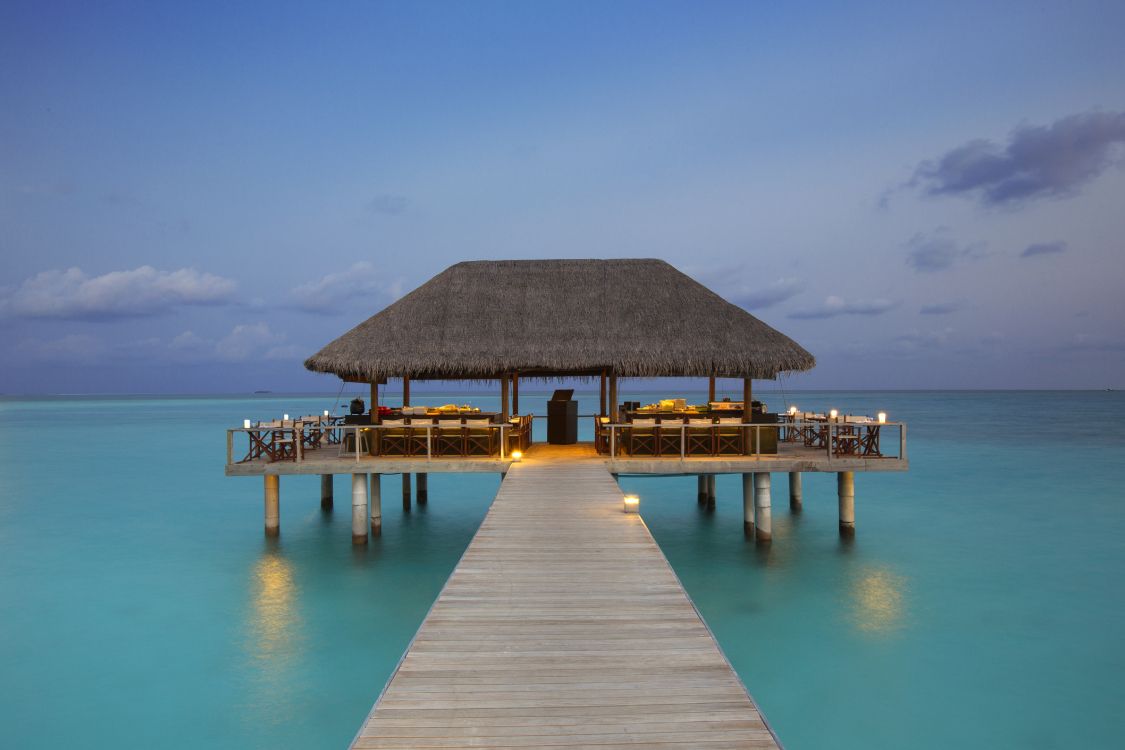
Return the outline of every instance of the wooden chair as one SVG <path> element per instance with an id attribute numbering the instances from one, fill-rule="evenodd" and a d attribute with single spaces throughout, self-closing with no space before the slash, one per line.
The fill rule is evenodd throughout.
<path id="1" fill-rule="evenodd" d="M 879 445 L 881 426 L 878 424 L 868 425 L 861 438 L 860 449 L 861 455 L 881 457 L 880 444 Z"/>
<path id="2" fill-rule="evenodd" d="M 804 446 L 807 447 L 824 448 L 826 446 L 828 433 L 828 426 L 825 418 L 811 413 L 804 413 L 805 422 L 801 429 L 801 434 Z"/>
<path id="3" fill-rule="evenodd" d="M 510 418 L 510 428 L 505 431 L 506 448 L 509 454 L 513 451 L 527 451 L 531 442 L 531 434 L 532 420 L 531 415 L 523 415 Z"/>
<path id="4" fill-rule="evenodd" d="M 743 455 L 745 442 L 744 429 L 738 426 L 742 423 L 743 419 L 739 417 L 720 417 L 715 431 L 715 455 Z"/>
<path id="5" fill-rule="evenodd" d="M 268 451 L 271 461 L 296 461 L 298 433 L 296 423 L 292 420 L 282 420 L 272 422 L 268 445 Z"/>
<path id="6" fill-rule="evenodd" d="M 418 416 L 407 419 L 407 423 L 410 428 L 409 443 L 413 455 L 427 455 L 427 445 L 429 441 L 431 450 L 435 432 L 433 428 L 435 421 L 434 417 L 424 416 Z"/>
<path id="7" fill-rule="evenodd" d="M 497 443 L 497 434 L 499 430 L 487 418 L 465 419 L 464 440 L 464 455 L 480 455 L 491 456 Z"/>
<path id="8" fill-rule="evenodd" d="M 529 414 L 522 417 L 521 436 L 521 451 L 527 451 L 530 447 L 533 440 L 533 416 Z"/>
<path id="9" fill-rule="evenodd" d="M 860 447 L 860 436 L 858 427 L 848 423 L 848 416 L 841 416 L 830 431 L 832 442 L 832 450 L 834 455 L 855 455 L 859 453 Z"/>
<path id="10" fill-rule="evenodd" d="M 685 431 L 683 427 L 685 423 L 684 416 L 661 416 L 659 422 L 658 447 L 658 454 L 662 456 L 680 456 L 683 442 Z"/>
<path id="11" fill-rule="evenodd" d="M 610 430 L 607 426 L 611 419 L 607 416 L 594 416 L 594 425 L 595 449 L 598 454 L 608 454 L 609 448 Z"/>
<path id="12" fill-rule="evenodd" d="M 264 456 L 269 458 L 269 445 L 270 433 L 262 429 L 263 425 L 260 421 L 253 425 L 253 429 L 246 433 L 249 443 L 248 451 L 242 462 L 246 462 L 262 458 Z"/>
<path id="13" fill-rule="evenodd" d="M 465 431 L 460 418 L 438 418 L 437 427 L 433 431 L 433 451 L 435 456 L 465 455 Z"/>
<path id="14" fill-rule="evenodd" d="M 299 423 L 301 426 L 300 435 L 303 447 L 307 450 L 320 448 L 327 440 L 328 433 L 324 426 L 324 417 L 316 415 L 310 415 L 300 418 Z"/>
<path id="15" fill-rule="evenodd" d="M 654 456 L 658 455 L 658 432 L 657 424 L 655 419 L 642 418 L 633 420 L 627 429 L 628 435 L 628 449 L 630 455 L 649 455 Z"/>
<path id="16" fill-rule="evenodd" d="M 383 429 L 376 429 L 379 455 L 390 455 L 411 456 L 411 432 L 404 419 L 386 419 L 381 422 Z"/>
<path id="17" fill-rule="evenodd" d="M 692 417 L 687 419 L 685 454 L 689 456 L 703 455 L 708 456 L 715 454 L 715 427 L 712 418 L 702 418 Z"/>

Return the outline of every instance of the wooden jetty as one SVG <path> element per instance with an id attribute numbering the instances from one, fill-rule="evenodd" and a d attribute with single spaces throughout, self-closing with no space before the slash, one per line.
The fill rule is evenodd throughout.
<path id="1" fill-rule="evenodd" d="M 539 748 L 614 747 L 631 748 L 777 748 L 779 743 L 702 620 L 639 515 L 623 512 L 623 495 L 602 459 L 546 452 L 511 465 L 488 514 L 352 744 L 353 748 L 450 748 L 454 747 Z"/>

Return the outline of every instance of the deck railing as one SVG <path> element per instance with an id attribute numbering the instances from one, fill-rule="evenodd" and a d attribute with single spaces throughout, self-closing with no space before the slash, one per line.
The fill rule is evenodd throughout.
<path id="1" fill-rule="evenodd" d="M 454 426 L 429 423 L 398 425 L 348 425 L 335 422 L 294 420 L 291 425 L 278 426 L 266 425 L 227 429 L 227 465 L 235 463 L 235 435 L 246 434 L 248 448 L 244 457 L 236 462 L 241 463 L 255 460 L 304 462 L 307 444 L 313 440 L 319 450 L 324 445 L 341 445 L 340 456 L 354 455 L 356 461 L 373 454 L 369 440 L 367 451 L 363 450 L 364 437 L 376 438 L 378 431 L 401 431 L 425 432 L 425 453 L 392 457 L 432 459 L 439 456 L 435 455 L 435 431 L 495 429 L 498 433 L 499 458 L 507 458 L 509 434 L 514 430 L 525 430 L 529 441 L 532 427 L 532 418 L 529 414 L 524 424 L 507 422 Z M 352 448 L 346 449 L 349 433 L 352 437 Z"/>
<path id="2" fill-rule="evenodd" d="M 595 423 L 595 443 L 597 451 L 615 458 L 621 455 L 622 443 L 620 437 L 630 438 L 633 429 L 650 430 L 656 443 L 660 446 L 662 431 L 678 434 L 678 456 L 681 460 L 691 457 L 707 456 L 735 458 L 739 455 L 753 457 L 772 456 L 777 454 L 762 452 L 762 430 L 774 430 L 778 432 L 778 443 L 804 443 L 804 447 L 823 449 L 826 460 L 857 457 L 906 460 L 906 424 L 902 422 L 852 421 L 835 421 L 794 419 L 775 423 L 733 423 L 694 425 L 686 423 L 658 424 L 639 426 L 633 423 Z M 710 431 L 713 436 L 720 430 L 742 430 L 743 453 L 719 453 L 715 451 L 693 455 L 688 449 L 688 431 Z M 884 428 L 897 429 L 898 455 L 889 455 L 883 451 L 883 432 Z M 652 453 L 636 454 L 646 458 L 665 458 L 669 455 L 658 449 Z M 811 444 L 805 438 L 810 435 L 814 437 Z M 848 447 L 855 441 L 854 449 Z"/>

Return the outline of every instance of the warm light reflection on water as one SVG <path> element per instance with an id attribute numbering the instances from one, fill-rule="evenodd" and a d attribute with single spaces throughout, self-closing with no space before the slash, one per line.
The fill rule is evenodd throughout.
<path id="1" fill-rule="evenodd" d="M 253 636 L 252 652 L 259 658 L 274 660 L 283 659 L 292 652 L 299 622 L 294 607 L 296 590 L 293 580 L 291 565 L 279 554 L 265 554 L 254 568 L 255 586 L 252 612 L 251 629 Z"/>
<path id="2" fill-rule="evenodd" d="M 250 714 L 272 715 L 280 707 L 286 705 L 293 694 L 292 678 L 302 647 L 302 625 L 298 610 L 298 592 L 291 563 L 275 551 L 267 551 L 253 568 L 252 597 L 248 613 L 246 650 L 249 657 L 256 690 L 249 696 L 245 707 Z"/>
<path id="3" fill-rule="evenodd" d="M 860 630 L 873 633 L 888 633 L 901 627 L 904 615 L 904 594 L 907 578 L 885 569 L 867 569 L 861 571 L 853 582 L 851 594 L 853 599 L 853 619 Z"/>

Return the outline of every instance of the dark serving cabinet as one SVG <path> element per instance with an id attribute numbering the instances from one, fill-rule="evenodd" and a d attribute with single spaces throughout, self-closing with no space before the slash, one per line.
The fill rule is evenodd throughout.
<path id="1" fill-rule="evenodd" d="M 578 402 L 572 399 L 574 389 L 557 389 L 547 404 L 547 443 L 557 445 L 568 445 L 577 443 L 578 409 Z"/>

